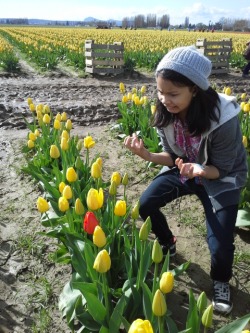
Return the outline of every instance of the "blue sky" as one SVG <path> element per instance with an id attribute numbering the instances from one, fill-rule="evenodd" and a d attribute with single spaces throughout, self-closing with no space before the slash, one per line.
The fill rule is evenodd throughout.
<path id="1" fill-rule="evenodd" d="M 150 14 L 156 14 L 157 17 L 166 14 L 170 16 L 170 24 L 179 24 L 184 23 L 185 17 L 189 17 L 189 22 L 193 24 L 201 22 L 207 24 L 210 22 L 218 22 L 222 17 L 236 19 L 244 18 L 250 20 L 250 0 L 204 0 L 200 1 L 184 0 L 167 0 L 163 1 L 151 0 L 118 0 L 114 1 L 106 0 L 37 0 L 0 0 L 0 18 L 31 18 L 61 20 L 82 20 L 87 17 L 91 16 L 101 20 L 114 19 L 121 19 L 124 17 L 132 17 L 139 14 L 145 15 Z"/>

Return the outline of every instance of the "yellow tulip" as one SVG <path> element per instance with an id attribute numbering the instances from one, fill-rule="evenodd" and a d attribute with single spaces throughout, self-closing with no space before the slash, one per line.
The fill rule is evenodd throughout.
<path id="1" fill-rule="evenodd" d="M 245 148 L 247 148 L 248 144 L 248 141 L 246 136 L 243 136 L 242 141 Z"/>
<path id="2" fill-rule="evenodd" d="M 61 115 L 61 121 L 66 122 L 67 120 L 67 116 L 66 112 L 63 112 Z"/>
<path id="3" fill-rule="evenodd" d="M 95 144 L 95 142 L 91 136 L 86 136 L 84 139 L 84 147 L 88 149 L 92 148 Z"/>
<path id="4" fill-rule="evenodd" d="M 55 119 L 54 122 L 54 127 L 53 125 L 54 129 L 59 130 L 61 129 L 61 122 L 59 120 Z"/>
<path id="5" fill-rule="evenodd" d="M 33 104 L 32 98 L 27 98 L 27 104 L 29 105 Z"/>
<path id="6" fill-rule="evenodd" d="M 50 124 L 51 119 L 49 115 L 47 114 L 46 113 L 43 117 L 43 123 L 48 124 Z"/>
<path id="7" fill-rule="evenodd" d="M 68 200 L 64 197 L 60 197 L 58 201 L 58 206 L 60 211 L 64 212 L 68 210 L 69 208 L 69 204 Z"/>
<path id="8" fill-rule="evenodd" d="M 66 122 L 65 126 L 68 131 L 70 131 L 72 128 L 72 123 L 70 119 L 69 118 Z"/>
<path id="9" fill-rule="evenodd" d="M 126 95 L 123 95 L 122 99 L 122 103 L 126 103 L 125 104 L 128 102 L 128 99 Z"/>
<path id="10" fill-rule="evenodd" d="M 144 84 L 141 88 L 141 93 L 144 94 L 145 94 L 146 90 L 146 86 Z"/>
<path id="11" fill-rule="evenodd" d="M 134 87 L 132 89 L 132 94 L 136 94 L 137 93 L 137 89 L 138 88 Z"/>
<path id="12" fill-rule="evenodd" d="M 104 197 L 102 188 L 99 189 L 99 191 L 93 188 L 92 188 L 88 191 L 87 198 L 87 205 L 90 210 L 96 210 L 102 207 L 103 205 Z"/>
<path id="13" fill-rule="evenodd" d="M 36 111 L 44 112 L 43 111 L 43 106 L 44 108 L 43 104 L 38 104 L 36 107 Z"/>
<path id="14" fill-rule="evenodd" d="M 101 157 L 98 157 L 96 161 L 96 164 L 97 162 L 102 169 L 103 162 Z"/>
<path id="15" fill-rule="evenodd" d="M 104 247 L 106 244 L 106 236 L 103 230 L 100 226 L 96 226 L 94 230 L 93 237 L 93 243 L 99 248 Z"/>
<path id="16" fill-rule="evenodd" d="M 50 157 L 54 159 L 58 159 L 60 156 L 60 152 L 57 146 L 55 145 L 51 145 L 50 150 Z"/>
<path id="17" fill-rule="evenodd" d="M 208 306 L 204 312 L 202 316 L 202 323 L 205 328 L 209 328 L 212 327 L 213 311 L 213 306 L 212 304 Z"/>
<path id="18" fill-rule="evenodd" d="M 243 331 L 241 332 L 243 333 L 250 333 L 250 330 L 245 330 Z"/>
<path id="19" fill-rule="evenodd" d="M 231 88 L 229 87 L 228 86 L 225 90 L 225 94 L 227 95 L 231 95 Z"/>
<path id="20" fill-rule="evenodd" d="M 69 167 L 66 172 L 66 178 L 68 182 L 72 183 L 76 181 L 78 177 L 76 172 L 74 168 L 73 167 Z"/>
<path id="21" fill-rule="evenodd" d="M 153 262 L 158 264 L 159 263 L 162 261 L 163 257 L 163 253 L 162 248 L 157 239 L 155 239 L 153 245 L 152 254 L 152 258 Z"/>
<path id="22" fill-rule="evenodd" d="M 49 205 L 48 203 L 44 198 L 40 197 L 37 200 L 37 208 L 39 212 L 43 213 L 49 210 Z"/>
<path id="23" fill-rule="evenodd" d="M 63 130 L 61 136 L 61 137 L 67 139 L 65 140 L 69 140 L 69 136 L 70 138 L 68 131 L 67 130 Z"/>
<path id="24" fill-rule="evenodd" d="M 96 179 L 101 178 L 101 169 L 100 165 L 96 162 L 94 162 L 91 167 L 91 176 Z"/>
<path id="25" fill-rule="evenodd" d="M 32 102 L 29 106 L 29 108 L 31 112 L 35 112 L 36 111 L 36 107 Z"/>
<path id="26" fill-rule="evenodd" d="M 42 113 L 39 111 L 36 112 L 37 118 L 39 121 L 42 121 L 43 117 Z"/>
<path id="27" fill-rule="evenodd" d="M 100 251 L 97 255 L 95 259 L 93 267 L 97 272 L 102 273 L 106 273 L 111 267 L 111 261 L 108 251 L 104 249 L 105 250 Z"/>
<path id="28" fill-rule="evenodd" d="M 135 105 L 139 106 L 141 104 L 139 96 L 136 96 L 133 100 L 135 104 Z"/>
<path id="29" fill-rule="evenodd" d="M 153 116 L 156 111 L 156 105 L 151 105 L 151 112 Z"/>
<path id="30" fill-rule="evenodd" d="M 62 136 L 60 146 L 63 151 L 65 151 L 69 149 L 69 144 L 67 139 L 63 137 Z"/>
<path id="31" fill-rule="evenodd" d="M 157 317 L 163 316 L 166 314 L 167 310 L 167 306 L 164 295 L 163 296 L 162 292 L 158 289 L 155 293 L 153 300 L 152 306 L 152 310 L 155 316 L 159 316 Z"/>
<path id="32" fill-rule="evenodd" d="M 61 122 L 61 115 L 62 114 L 58 113 L 57 114 L 55 117 L 55 118 L 57 121 Z"/>
<path id="33" fill-rule="evenodd" d="M 66 185 L 63 190 L 62 195 L 64 197 L 68 200 L 69 200 L 71 199 L 73 195 L 71 187 L 68 185 Z"/>
<path id="34" fill-rule="evenodd" d="M 130 91 L 127 95 L 127 97 L 128 101 L 132 100 L 132 93 Z"/>
<path id="35" fill-rule="evenodd" d="M 83 215 L 85 210 L 83 205 L 80 199 L 78 197 L 75 202 L 75 211 L 77 215 Z"/>
<path id="36" fill-rule="evenodd" d="M 123 93 L 125 92 L 125 88 L 124 83 L 121 82 L 119 85 L 120 92 Z"/>
<path id="37" fill-rule="evenodd" d="M 134 321 L 133 321 L 129 329 L 128 333 L 154 333 L 153 330 L 151 323 L 147 320 L 137 319 Z"/>
<path id="38" fill-rule="evenodd" d="M 250 104 L 249 103 L 245 103 L 243 111 L 245 112 L 249 112 L 250 110 Z"/>
<path id="39" fill-rule="evenodd" d="M 246 103 L 245 102 L 241 102 L 240 107 L 242 108 L 240 109 L 244 111 L 244 107 Z"/>
<path id="40" fill-rule="evenodd" d="M 160 289 L 164 294 L 169 293 L 173 290 L 174 282 L 174 276 L 172 272 L 168 271 L 163 273 L 161 278 L 160 281 Z"/>
<path id="41" fill-rule="evenodd" d="M 40 135 L 40 131 L 37 129 L 35 129 L 34 133 L 36 136 L 37 137 L 41 136 Z"/>
<path id="42" fill-rule="evenodd" d="M 29 149 L 35 148 L 34 147 L 35 145 L 34 141 L 30 140 L 29 139 L 27 145 Z"/>
<path id="43" fill-rule="evenodd" d="M 118 187 L 121 183 L 121 179 L 122 180 L 121 176 L 119 172 L 113 172 L 111 176 L 111 182 L 114 181 Z"/>
<path id="44" fill-rule="evenodd" d="M 59 191 L 62 195 L 63 190 L 66 185 L 64 182 L 60 182 L 59 187 Z"/>
<path id="45" fill-rule="evenodd" d="M 50 114 L 50 107 L 47 105 L 46 104 L 43 108 L 43 112 L 48 114 L 49 112 Z"/>
<path id="46" fill-rule="evenodd" d="M 115 203 L 114 214 L 117 216 L 124 216 L 126 213 L 126 201 L 122 200 L 117 200 L 116 205 Z"/>
<path id="47" fill-rule="evenodd" d="M 37 137 L 35 134 L 36 133 L 30 132 L 28 136 L 29 138 L 29 140 L 35 141 Z"/>
<path id="48" fill-rule="evenodd" d="M 243 102 L 246 98 L 247 94 L 246 93 L 242 93 L 241 96 L 241 100 L 243 100 Z"/>

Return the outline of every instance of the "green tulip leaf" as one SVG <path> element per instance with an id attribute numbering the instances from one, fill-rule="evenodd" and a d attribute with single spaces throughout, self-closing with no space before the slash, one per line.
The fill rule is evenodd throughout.
<path id="1" fill-rule="evenodd" d="M 244 208 L 246 209 L 239 209 L 238 212 L 236 223 L 236 227 L 246 227 L 244 226 L 250 227 L 250 209 Z"/>
<path id="2" fill-rule="evenodd" d="M 240 333 L 246 326 L 250 320 L 250 313 L 232 322 L 218 330 L 214 333 Z"/>
<path id="3" fill-rule="evenodd" d="M 124 309 L 126 305 L 126 299 L 124 295 L 122 295 L 122 296 L 117 303 L 114 309 L 110 318 L 109 325 L 109 333 L 119 333 L 119 331 L 122 321 L 122 317 Z"/>
<path id="4" fill-rule="evenodd" d="M 153 296 L 151 292 L 151 291 L 146 283 L 142 282 L 141 287 L 142 285 L 143 295 L 143 307 L 144 313 L 146 318 L 152 318 L 152 308 Z"/>
<path id="5" fill-rule="evenodd" d="M 198 309 L 196 301 L 193 294 L 192 290 L 190 288 L 189 297 L 189 309 L 186 324 L 186 328 L 189 329 L 191 328 L 190 333 L 195 333 L 199 332 L 200 323 L 200 319 L 198 313 Z"/>

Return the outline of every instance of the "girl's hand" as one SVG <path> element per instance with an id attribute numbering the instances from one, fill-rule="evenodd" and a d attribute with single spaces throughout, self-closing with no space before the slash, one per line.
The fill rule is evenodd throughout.
<path id="1" fill-rule="evenodd" d="M 175 164 L 178 168 L 180 170 L 180 174 L 187 177 L 191 179 L 197 176 L 204 176 L 205 174 L 204 170 L 202 166 L 196 163 L 183 163 L 183 160 L 179 158 L 178 157 L 175 161 Z"/>
<path id="2" fill-rule="evenodd" d="M 139 156 L 143 158 L 144 158 L 145 154 L 149 152 L 145 149 L 142 139 L 138 139 L 137 135 L 134 133 L 132 134 L 134 135 L 125 137 L 124 142 L 125 147 L 129 149 L 130 151 Z"/>

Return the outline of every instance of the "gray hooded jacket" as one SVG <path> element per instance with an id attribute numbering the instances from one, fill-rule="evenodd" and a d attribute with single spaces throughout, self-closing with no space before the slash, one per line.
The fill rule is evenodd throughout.
<path id="1" fill-rule="evenodd" d="M 219 123 L 213 121 L 210 130 L 202 135 L 197 159 L 197 163 L 204 165 L 209 164 L 214 165 L 219 171 L 220 175 L 218 179 L 212 180 L 202 178 L 202 182 L 208 194 L 215 211 L 219 210 L 224 207 L 231 205 L 238 204 L 240 196 L 240 191 L 247 179 L 247 169 L 246 150 L 242 143 L 242 135 L 238 115 L 240 111 L 240 107 L 236 101 L 235 97 L 219 94 L 220 102 L 219 106 L 221 113 Z M 163 150 L 171 154 L 174 160 L 178 157 L 186 158 L 183 152 L 175 142 L 174 130 L 173 123 L 167 126 L 158 130 L 163 148 Z"/>

